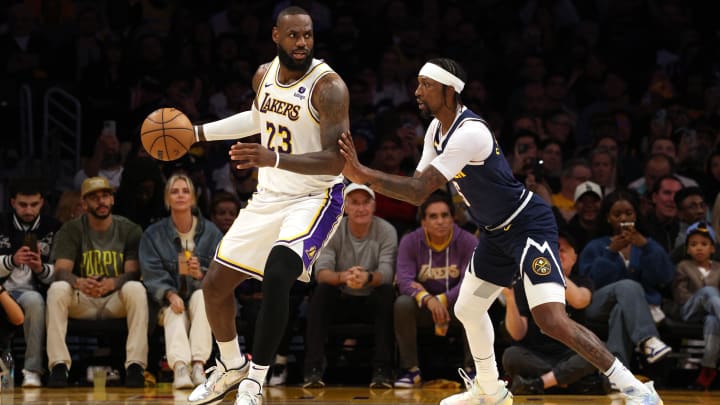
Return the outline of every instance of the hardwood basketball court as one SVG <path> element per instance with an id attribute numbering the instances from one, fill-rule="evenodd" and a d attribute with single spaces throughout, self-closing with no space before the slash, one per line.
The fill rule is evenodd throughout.
<path id="1" fill-rule="evenodd" d="M 75 405 L 83 404 L 152 405 L 187 404 L 186 398 L 190 390 L 172 390 L 171 384 L 160 384 L 157 388 L 131 389 L 116 387 L 109 387 L 103 390 L 95 390 L 91 387 L 83 387 L 60 389 L 26 389 L 16 388 L 12 396 L 2 395 L 2 405 L 35 404 L 39 405 L 50 404 Z M 397 404 L 438 404 L 441 399 L 459 391 L 454 389 L 394 389 L 382 390 L 359 387 L 330 387 L 322 389 L 305 389 L 291 386 L 282 388 L 268 387 L 265 391 L 265 404 L 361 404 L 374 405 Z M 566 404 L 599 405 L 623 405 L 624 401 L 616 394 L 606 396 L 575 396 L 569 395 L 515 396 L 514 405 L 562 405 Z M 660 392 L 665 405 L 713 405 L 720 404 L 720 391 L 703 392 L 674 390 Z M 232 404 L 232 396 L 228 396 L 222 404 Z"/>

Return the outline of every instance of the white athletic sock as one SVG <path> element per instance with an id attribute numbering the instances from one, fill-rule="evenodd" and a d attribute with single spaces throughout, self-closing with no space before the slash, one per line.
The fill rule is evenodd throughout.
<path id="1" fill-rule="evenodd" d="M 494 350 L 494 331 L 492 323 L 488 314 L 485 313 L 472 325 L 463 324 L 465 328 L 470 348 L 473 358 L 476 370 L 476 376 L 475 380 L 480 386 L 485 394 L 492 395 L 497 391 L 499 375 Z"/>
<path id="2" fill-rule="evenodd" d="M 239 390 L 251 392 L 255 392 L 258 388 L 257 384 L 260 384 L 259 391 L 262 391 L 263 386 L 270 366 L 264 366 L 258 365 L 251 361 L 249 371 L 247 378 L 240 382 Z"/>
<path id="3" fill-rule="evenodd" d="M 244 366 L 246 361 L 244 357 L 242 356 L 237 335 L 232 341 L 224 342 L 216 341 L 220 352 L 220 358 L 223 363 L 227 369 L 236 369 Z"/>
<path id="4" fill-rule="evenodd" d="M 608 378 L 612 384 L 622 392 L 631 387 L 640 391 L 641 392 L 647 392 L 647 389 L 642 382 L 636 379 L 632 373 L 616 358 L 608 370 L 603 372 Z"/>
<path id="5" fill-rule="evenodd" d="M 456 316 L 463 324 L 476 369 L 476 382 L 482 389 L 485 394 L 491 395 L 497 392 L 499 375 L 494 350 L 494 329 L 490 318 L 487 312 L 492 303 L 502 291 L 502 287 L 481 280 L 469 273 L 464 278 L 455 307 Z"/>

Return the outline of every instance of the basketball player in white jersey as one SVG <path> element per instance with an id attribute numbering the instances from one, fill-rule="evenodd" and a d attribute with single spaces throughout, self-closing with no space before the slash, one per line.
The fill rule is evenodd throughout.
<path id="1" fill-rule="evenodd" d="M 252 80 L 256 96 L 251 110 L 221 120 L 195 127 L 197 140 L 237 139 L 260 133 L 261 143 L 237 143 L 231 147 L 230 158 L 239 169 L 259 167 L 258 189 L 221 241 L 203 284 L 207 316 L 220 350 L 217 366 L 204 384 L 195 388 L 188 399 L 191 404 L 212 404 L 221 402 L 225 395 L 239 385 L 235 404 L 260 405 L 263 401 L 262 390 L 269 366 L 273 360 L 288 319 L 290 290 L 295 280 L 310 281 L 309 272 L 321 249 L 331 237 L 342 215 L 343 178 L 341 172 L 344 162 L 339 152 L 338 141 L 340 134 L 349 128 L 349 95 L 345 83 L 326 63 L 313 58 L 313 29 L 311 17 L 300 7 L 289 7 L 279 13 L 271 37 L 277 45 L 278 55 L 273 61 L 259 67 Z M 236 333 L 234 288 L 249 277 L 263 280 L 263 299 L 256 325 L 252 362 L 241 354 Z"/>
<path id="2" fill-rule="evenodd" d="M 466 383 L 467 391 L 444 399 L 439 405 L 512 405 L 513 397 L 499 377 L 494 352 L 494 330 L 487 311 L 504 287 L 512 285 L 515 281 L 523 283 L 530 308 L 534 319 L 543 332 L 574 350 L 605 374 L 626 396 L 626 405 L 663 405 L 651 382 L 644 385 L 616 358 L 592 332 L 570 319 L 565 310 L 565 281 L 559 261 L 557 224 L 549 206 L 514 177 L 497 141 L 481 117 L 463 106 L 460 94 L 466 82 L 465 72 L 456 61 L 444 58 L 431 59 L 421 68 L 415 93 L 421 112 L 434 117 L 427 130 L 421 159 L 413 178 L 388 174 L 360 165 L 351 139 L 345 134 L 340 139 L 341 152 L 348 162 L 342 172 L 354 182 L 367 184 L 375 191 L 419 205 L 434 191 L 450 182 L 457 190 L 480 229 L 479 240 L 461 287 L 454 311 L 463 324 L 476 367 L 476 377 L 472 380 L 462 369 L 458 370 Z"/>

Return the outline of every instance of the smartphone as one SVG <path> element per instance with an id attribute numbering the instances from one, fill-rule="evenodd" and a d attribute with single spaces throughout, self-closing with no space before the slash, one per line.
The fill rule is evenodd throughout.
<path id="1" fill-rule="evenodd" d="M 621 230 L 625 230 L 626 229 L 630 230 L 630 229 L 634 228 L 635 224 L 634 222 L 621 222 L 620 225 Z"/>
<path id="2" fill-rule="evenodd" d="M 544 161 L 541 159 L 537 159 L 534 164 L 533 166 L 532 173 L 534 174 L 536 183 L 537 182 L 542 182 L 544 179 Z"/>
<path id="3" fill-rule="evenodd" d="M 29 232 L 25 234 L 24 238 L 23 245 L 29 247 L 32 252 L 37 253 L 38 253 L 38 243 L 36 234 L 31 232 Z"/>

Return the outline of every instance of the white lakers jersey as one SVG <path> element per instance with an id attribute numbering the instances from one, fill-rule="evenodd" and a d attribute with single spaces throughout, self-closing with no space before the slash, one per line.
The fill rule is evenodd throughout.
<path id="1" fill-rule="evenodd" d="M 261 141 L 264 146 L 283 154 L 302 154 L 321 151 L 322 147 L 318 114 L 311 104 L 312 93 L 318 80 L 325 75 L 334 71 L 321 60 L 314 59 L 306 74 L 298 80 L 289 84 L 281 84 L 277 79 L 280 61 L 276 57 L 272 62 L 258 88 L 256 101 L 260 116 Z M 285 194 L 304 195 L 322 191 L 343 180 L 342 175 L 304 175 L 270 167 L 260 167 L 258 177 L 258 189 Z"/>

